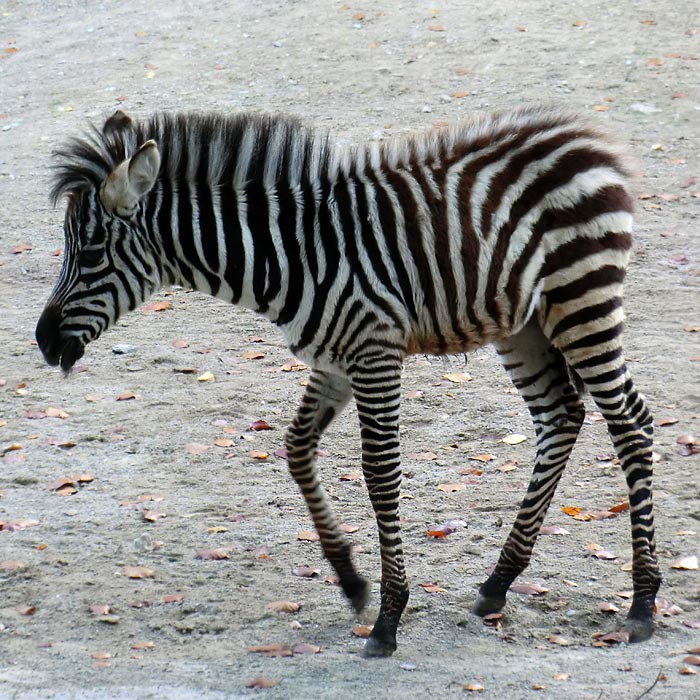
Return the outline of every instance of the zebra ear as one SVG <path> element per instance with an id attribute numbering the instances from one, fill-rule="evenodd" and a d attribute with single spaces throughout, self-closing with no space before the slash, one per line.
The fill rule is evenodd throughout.
<path id="1" fill-rule="evenodd" d="M 157 145 L 154 140 L 149 140 L 141 146 L 133 156 L 120 164 L 107 178 L 102 187 L 100 195 L 101 200 L 106 209 L 119 215 L 126 216 L 132 213 L 141 198 L 151 190 L 156 181 L 160 168 L 160 156 Z"/>
<path id="2" fill-rule="evenodd" d="M 113 115 L 106 120 L 102 130 L 105 136 L 109 136 L 115 133 L 126 130 L 131 128 L 133 124 L 131 117 L 125 112 L 121 110 L 116 110 Z"/>

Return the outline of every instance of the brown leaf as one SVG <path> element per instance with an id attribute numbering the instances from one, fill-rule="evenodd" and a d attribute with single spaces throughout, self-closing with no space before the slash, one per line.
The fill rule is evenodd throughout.
<path id="1" fill-rule="evenodd" d="M 295 576 L 305 578 L 312 578 L 316 577 L 320 575 L 320 571 L 319 569 L 307 566 L 298 566 L 294 567 L 292 571 Z"/>
<path id="2" fill-rule="evenodd" d="M 529 583 L 515 583 L 510 586 L 510 591 L 517 593 L 534 596 L 542 595 L 550 590 L 537 584 Z"/>
<path id="3" fill-rule="evenodd" d="M 699 672 L 697 671 L 691 667 L 687 666 L 683 666 L 678 672 L 682 675 L 695 675 Z"/>
<path id="4" fill-rule="evenodd" d="M 117 396 L 116 399 L 118 401 L 125 401 L 134 400 L 138 398 L 138 394 L 135 393 L 130 391 L 127 391 Z"/>
<path id="5" fill-rule="evenodd" d="M 288 657 L 293 655 L 292 649 L 287 645 L 279 643 L 273 643 L 275 644 L 262 645 L 250 647 L 248 648 L 248 652 L 253 653 L 259 653 L 264 656 L 271 657 Z"/>
<path id="6" fill-rule="evenodd" d="M 151 641 L 142 641 L 140 642 L 135 642 L 131 645 L 131 649 L 136 650 L 151 650 L 155 648 L 155 643 Z"/>
<path id="7" fill-rule="evenodd" d="M 677 418 L 663 418 L 656 421 L 656 425 L 661 427 L 666 426 L 673 425 L 679 422 Z"/>
<path id="8" fill-rule="evenodd" d="M 246 688 L 255 689 L 262 689 L 271 688 L 280 685 L 278 681 L 267 679 L 263 677 L 257 677 L 246 683 Z"/>
<path id="9" fill-rule="evenodd" d="M 302 541 L 313 542 L 317 542 L 320 538 L 317 532 L 308 530 L 301 530 L 297 535 L 297 540 Z"/>
<path id="10" fill-rule="evenodd" d="M 110 652 L 102 651 L 98 651 L 91 654 L 91 657 L 95 659 L 103 660 L 112 658 L 112 654 Z"/>
<path id="11" fill-rule="evenodd" d="M 429 25 L 428 28 L 430 31 L 437 32 L 443 32 L 447 31 L 447 27 L 443 25 Z"/>
<path id="12" fill-rule="evenodd" d="M 143 519 L 149 522 L 156 522 L 167 517 L 167 514 L 163 512 L 157 512 L 149 510 L 143 510 Z"/>
<path id="13" fill-rule="evenodd" d="M 463 383 L 468 382 L 473 380 L 473 376 L 466 373 L 449 373 L 444 375 L 443 374 L 443 379 L 447 379 L 449 381 L 453 383 Z"/>
<path id="14" fill-rule="evenodd" d="M 462 527 L 466 527 L 466 522 L 462 520 L 449 520 L 441 525 L 435 526 L 427 531 L 427 535 L 437 538 L 443 538 L 455 532 Z"/>
<path id="15" fill-rule="evenodd" d="M 293 649 L 293 654 L 313 654 L 320 653 L 321 649 L 320 647 L 309 643 L 301 643 L 296 645 Z"/>
<path id="16" fill-rule="evenodd" d="M 691 570 L 695 571 L 699 569 L 698 557 L 695 555 L 690 555 L 677 560 L 671 563 L 671 568 L 675 569 L 684 570 Z"/>
<path id="17" fill-rule="evenodd" d="M 272 430 L 273 428 L 268 422 L 262 419 L 260 419 L 255 421 L 248 426 L 248 430 L 253 431 L 257 431 Z"/>
<path id="18" fill-rule="evenodd" d="M 265 358 L 265 354 L 259 351 L 244 351 L 241 356 L 244 359 L 253 360 L 257 360 Z"/>
<path id="19" fill-rule="evenodd" d="M 0 530 L 14 532 L 37 526 L 39 525 L 39 521 L 34 519 L 24 519 L 24 520 L 0 522 Z"/>
<path id="20" fill-rule="evenodd" d="M 267 460 L 270 455 L 266 452 L 257 450 L 253 450 L 248 452 L 248 456 L 255 459 L 260 460 Z"/>
<path id="21" fill-rule="evenodd" d="M 655 601 L 654 612 L 665 617 L 671 617 L 683 613 L 683 609 L 669 600 L 658 596 Z"/>
<path id="22" fill-rule="evenodd" d="M 602 602 L 598 604 L 598 608 L 601 612 L 610 613 L 615 613 L 619 612 L 619 608 L 612 603 L 608 602 Z"/>
<path id="23" fill-rule="evenodd" d="M 215 375 L 210 371 L 206 371 L 198 377 L 197 381 L 201 383 L 205 383 L 214 382 L 216 379 Z"/>
<path id="24" fill-rule="evenodd" d="M 62 419 L 65 419 L 69 417 L 69 414 L 60 408 L 50 406 L 45 409 L 45 413 L 47 417 L 54 417 Z"/>
<path id="25" fill-rule="evenodd" d="M 174 347 L 178 349 L 184 349 L 189 347 L 190 345 L 191 344 L 187 341 L 182 339 L 176 339 L 173 343 L 173 347 Z"/>
<path id="26" fill-rule="evenodd" d="M 363 475 L 361 471 L 356 469 L 339 477 L 339 480 L 349 482 L 360 481 L 363 479 Z"/>
<path id="27" fill-rule="evenodd" d="M 180 602 L 185 599 L 185 595 L 181 594 L 170 594 L 166 595 L 162 595 L 161 602 L 167 604 L 171 603 Z"/>
<path id="28" fill-rule="evenodd" d="M 427 451 L 428 452 L 411 453 L 405 454 L 406 458 L 411 459 L 418 461 L 430 461 L 434 460 L 438 458 L 437 454 L 433 452 Z"/>
<path id="29" fill-rule="evenodd" d="M 367 639 L 370 635 L 373 629 L 373 625 L 357 625 L 352 628 L 352 634 L 360 638 Z"/>
<path id="30" fill-rule="evenodd" d="M 592 635 L 593 639 L 595 639 L 594 646 L 608 646 L 614 644 L 629 642 L 629 633 L 625 630 L 618 630 L 605 633 L 599 632 Z"/>
<path id="31" fill-rule="evenodd" d="M 218 561 L 222 560 L 229 559 L 229 555 L 228 552 L 222 549 L 214 549 L 210 550 L 199 550 L 195 552 L 195 558 L 202 560 L 211 561 Z"/>
<path id="32" fill-rule="evenodd" d="M 21 243 L 11 249 L 11 252 L 16 255 L 21 254 L 32 250 L 32 245 L 27 243 Z M 5 48 L 6 53 L 13 50 L 16 51 L 15 47 Z"/>
<path id="33" fill-rule="evenodd" d="M 343 523 L 338 525 L 338 529 L 342 532 L 348 534 L 352 534 L 360 530 L 360 526 Z"/>
<path id="34" fill-rule="evenodd" d="M 31 616 L 35 614 L 36 610 L 36 606 L 23 606 L 18 608 L 17 607 L 17 612 L 22 615 L 27 616 Z"/>
<path id="35" fill-rule="evenodd" d="M 700 666 L 700 656 L 696 655 L 688 655 L 690 656 L 686 656 L 683 660 L 683 663 L 694 666 Z"/>
<path id="36" fill-rule="evenodd" d="M 572 645 L 570 641 L 562 637 L 557 635 L 551 634 L 546 637 L 547 641 L 551 643 L 556 644 L 562 646 L 567 646 Z"/>
<path id="37" fill-rule="evenodd" d="M 293 372 L 302 371 L 308 368 L 306 366 L 303 362 L 295 361 L 290 361 L 282 365 L 281 371 L 286 372 Z"/>
<path id="38" fill-rule="evenodd" d="M 8 571 L 21 569 L 27 566 L 24 562 L 16 560 L 5 560 L 0 562 L 0 570 Z"/>
<path id="39" fill-rule="evenodd" d="M 564 528 L 559 526 L 541 526 L 539 535 L 568 535 L 571 533 Z"/>
<path id="40" fill-rule="evenodd" d="M 466 485 L 463 483 L 447 483 L 443 484 L 439 484 L 436 489 L 446 493 L 452 493 L 464 490 L 466 489 Z"/>
<path id="41" fill-rule="evenodd" d="M 473 456 L 469 456 L 467 459 L 482 462 L 488 462 L 492 461 L 497 458 L 495 455 L 486 453 L 487 454 L 481 454 Z"/>
<path id="42" fill-rule="evenodd" d="M 191 454 L 195 455 L 202 454 L 208 450 L 209 450 L 209 445 L 202 444 L 198 443 L 189 443 L 185 445 L 185 451 Z"/>
<path id="43" fill-rule="evenodd" d="M 422 583 L 418 585 L 426 592 L 429 593 L 444 593 L 448 591 L 435 583 Z"/>
<path id="44" fill-rule="evenodd" d="M 500 440 L 502 442 L 511 445 L 516 445 L 521 443 L 527 440 L 527 436 L 515 433 L 506 436 Z"/>
<path id="45" fill-rule="evenodd" d="M 469 691 L 472 692 L 480 692 L 486 689 L 481 685 L 477 683 L 467 683 L 463 685 L 463 690 Z"/>
<path id="46" fill-rule="evenodd" d="M 235 441 L 229 438 L 219 438 L 214 440 L 214 445 L 218 447 L 225 448 L 229 448 L 235 446 Z"/>
<path id="47" fill-rule="evenodd" d="M 172 309 L 173 307 L 172 303 L 168 301 L 158 301 L 145 304 L 141 307 L 141 312 L 160 312 Z"/>
<path id="48" fill-rule="evenodd" d="M 292 601 L 286 600 L 280 601 L 274 601 L 267 604 L 266 607 L 274 612 L 283 613 L 294 613 L 298 612 L 302 608 L 301 604 Z"/>
<path id="49" fill-rule="evenodd" d="M 130 579 L 134 579 L 153 578 L 155 574 L 153 570 L 146 567 L 140 566 L 126 566 L 124 570 L 125 575 Z"/>
<path id="50" fill-rule="evenodd" d="M 495 468 L 498 471 L 504 473 L 510 472 L 518 469 L 519 462 L 516 460 L 511 460 Z"/>
<path id="51" fill-rule="evenodd" d="M 629 510 L 630 506 L 629 501 L 625 500 L 609 508 L 609 512 L 617 514 L 618 513 L 625 512 Z"/>

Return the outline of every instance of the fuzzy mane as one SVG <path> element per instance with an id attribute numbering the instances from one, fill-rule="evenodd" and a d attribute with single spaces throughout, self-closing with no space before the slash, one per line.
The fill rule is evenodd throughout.
<path id="1" fill-rule="evenodd" d="M 93 124 L 82 137 L 71 139 L 54 153 L 56 161 L 50 199 L 55 206 L 64 195 L 71 199 L 90 189 L 99 188 L 110 173 L 150 138 L 157 142 L 161 157 L 161 175 L 174 179 L 205 180 L 216 183 L 233 182 L 240 149 L 246 138 L 251 149 L 247 171 L 242 175 L 248 180 L 262 177 L 273 148 L 275 153 L 276 175 L 285 172 L 291 158 L 303 169 L 313 159 L 319 165 L 329 157 L 328 139 L 303 126 L 298 119 L 285 116 L 243 113 L 232 115 L 217 113 L 158 113 L 146 120 L 106 133 Z"/>

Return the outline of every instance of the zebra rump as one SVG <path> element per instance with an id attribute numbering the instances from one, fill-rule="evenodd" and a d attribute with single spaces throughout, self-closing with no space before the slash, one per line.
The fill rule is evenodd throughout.
<path id="1" fill-rule="evenodd" d="M 557 109 L 535 107 L 483 116 L 454 126 L 356 146 L 340 146 L 294 119 L 272 115 L 162 114 L 137 122 L 121 111 L 59 151 L 52 200 L 67 198 L 65 257 L 61 273 L 37 326 L 37 339 L 47 361 L 69 371 L 88 343 L 163 285 L 182 284 L 263 314 L 279 327 L 291 351 L 312 368 L 308 386 L 286 437 L 290 470 L 306 501 L 325 555 L 339 576 L 341 588 L 358 611 L 368 600 L 368 584 L 355 570 L 347 540 L 337 526 L 314 465 L 320 436 L 352 397 L 357 405 L 361 431 L 363 472 L 377 520 L 382 564 L 381 608 L 364 655 L 389 656 L 396 648 L 396 630 L 408 597 L 398 517 L 400 479 L 399 414 L 402 361 L 411 353 L 450 354 L 492 344 L 530 411 L 537 437 L 533 474 L 519 512 L 493 572 L 481 588 L 473 611 L 481 615 L 501 609 L 510 584 L 526 567 L 544 517 L 583 421 L 582 390 L 588 390 L 605 419 L 629 488 L 633 554 L 634 600 L 625 626 L 633 642 L 652 635 L 654 599 L 660 583 L 654 543 L 651 452 L 652 417 L 629 374 L 622 349 L 623 283 L 630 254 L 633 206 L 628 183 L 633 170 L 616 144 L 587 122 Z"/>

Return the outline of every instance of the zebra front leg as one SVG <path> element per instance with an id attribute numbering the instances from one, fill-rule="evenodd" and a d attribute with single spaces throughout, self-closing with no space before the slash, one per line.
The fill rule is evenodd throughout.
<path id="1" fill-rule="evenodd" d="M 481 587 L 472 611 L 476 614 L 482 616 L 501 610 L 505 604 L 507 591 L 515 579 L 528 565 L 537 536 L 582 424 L 585 412 L 582 402 L 570 379 L 565 362 L 560 352 L 552 346 L 533 321 L 513 338 L 497 347 L 502 363 L 525 402 L 531 415 L 536 430 L 537 448 L 533 472 L 527 491 L 512 529 L 502 549 L 495 569 Z"/>
<path id="2" fill-rule="evenodd" d="M 409 592 L 405 574 L 398 511 L 401 476 L 399 442 L 399 422 L 401 363 L 380 357 L 353 374 L 353 387 L 361 428 L 363 473 L 377 521 L 382 563 L 380 612 L 363 651 L 364 657 L 389 657 L 395 650 L 398 624 L 409 597 Z"/>
<path id="3" fill-rule="evenodd" d="M 320 539 L 323 553 L 338 575 L 341 588 L 357 612 L 363 611 L 369 594 L 369 583 L 356 572 L 351 556 L 351 546 L 338 527 L 329 505 L 325 490 L 320 483 L 315 463 L 317 448 L 322 434 L 329 424 L 343 409 L 352 395 L 351 386 L 347 378 L 314 370 L 311 374 L 310 379 L 296 416 L 286 435 L 289 470 L 301 491 Z"/>

